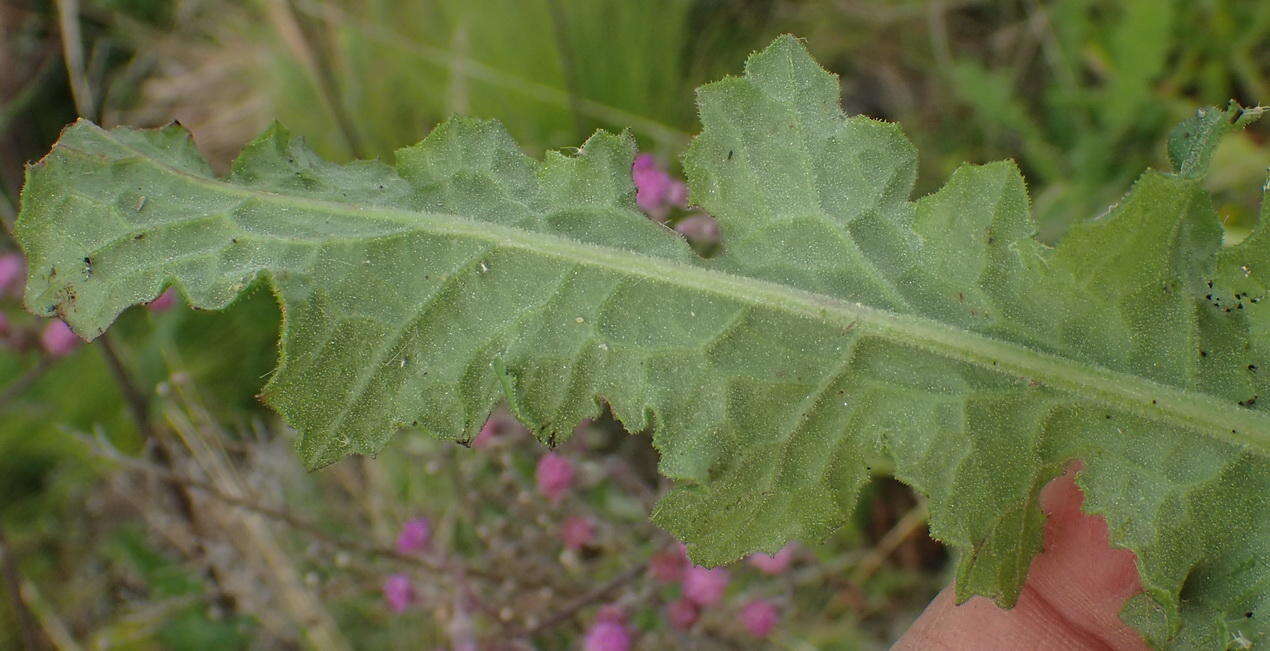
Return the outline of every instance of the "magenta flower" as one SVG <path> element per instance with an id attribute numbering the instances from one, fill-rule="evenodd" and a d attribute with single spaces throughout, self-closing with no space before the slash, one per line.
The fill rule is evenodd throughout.
<path id="1" fill-rule="evenodd" d="M 659 167 L 653 157 L 648 154 L 640 154 L 635 159 L 632 166 L 632 179 L 636 187 L 636 201 L 640 208 L 651 217 L 660 221 L 665 219 L 668 208 L 672 205 L 682 206 L 687 204 L 687 188 L 683 183 L 673 178 L 664 170 Z"/>
<path id="2" fill-rule="evenodd" d="M 0 296 L 12 289 L 14 294 L 20 293 L 21 287 L 21 279 L 25 272 L 25 262 L 23 256 L 17 253 L 0 254 Z"/>
<path id="3" fill-rule="evenodd" d="M 147 304 L 148 309 L 154 312 L 163 312 L 171 308 L 176 304 L 177 298 L 176 292 L 173 288 L 169 288 L 152 301 Z"/>
<path id="4" fill-rule="evenodd" d="M 584 651 L 628 651 L 631 647 L 632 641 L 630 632 L 622 619 L 610 617 L 604 617 L 602 612 L 587 630 L 584 640 Z"/>
<path id="5" fill-rule="evenodd" d="M 471 445 L 473 448 L 480 449 L 486 448 L 491 444 L 498 433 L 499 425 L 495 417 L 491 416 L 485 423 L 476 437 L 472 440 Z"/>
<path id="6" fill-rule="evenodd" d="M 429 544 L 432 531 L 430 521 L 426 516 L 410 520 L 405 523 L 396 539 L 395 544 L 397 551 L 402 554 L 413 554 L 421 551 Z"/>
<path id="7" fill-rule="evenodd" d="M 53 320 L 48 323 L 40 334 L 40 343 L 45 352 L 52 357 L 61 357 L 70 353 L 80 342 L 79 338 L 73 333 L 68 325 L 63 320 Z"/>
<path id="8" fill-rule="evenodd" d="M 595 537 L 595 526 L 588 518 L 577 516 L 569 516 L 563 523 L 561 531 L 561 537 L 566 548 L 576 550 L 580 549 L 592 543 Z"/>
<path id="9" fill-rule="evenodd" d="M 525 428 L 515 419 L 500 411 L 490 415 L 478 434 L 472 441 L 471 446 L 478 449 L 485 448 L 493 444 L 497 438 L 517 433 L 526 433 Z"/>
<path id="10" fill-rule="evenodd" d="M 414 588 L 408 576 L 404 574 L 392 574 L 384 582 L 382 588 L 383 595 L 390 609 L 395 613 L 403 613 L 415 601 L 416 595 Z"/>
<path id="11" fill-rule="evenodd" d="M 696 622 L 700 614 L 700 610 L 696 603 L 686 598 L 681 598 L 668 604 L 665 609 L 665 617 L 671 626 L 679 630 L 687 630 Z"/>
<path id="12" fill-rule="evenodd" d="M 783 573 L 789 566 L 792 560 L 794 553 L 794 549 L 793 545 L 786 545 L 774 555 L 763 553 L 756 553 L 750 556 L 748 560 L 750 564 L 764 573 L 770 575 L 777 575 Z"/>
<path id="13" fill-rule="evenodd" d="M 678 543 L 673 547 L 657 552 L 649 560 L 649 571 L 656 580 L 665 583 L 674 583 L 683 580 L 685 571 L 688 565 L 688 560 L 684 546 Z"/>
<path id="14" fill-rule="evenodd" d="M 766 637 L 779 621 L 779 613 L 775 605 L 765 600 L 757 599 L 746 604 L 740 613 L 741 621 L 748 632 L 756 637 Z"/>
<path id="15" fill-rule="evenodd" d="M 728 569 L 721 567 L 707 569 L 703 567 L 694 565 L 686 570 L 683 585 L 683 595 L 700 606 L 710 606 L 718 603 L 722 598 L 730 579 Z"/>
<path id="16" fill-rule="evenodd" d="M 683 218 L 673 228 L 691 242 L 699 245 L 717 244 L 720 239 L 720 231 L 717 221 L 709 215 L 702 213 Z"/>
<path id="17" fill-rule="evenodd" d="M 632 178 L 637 190 L 637 204 L 647 212 L 651 212 L 663 203 L 671 180 L 668 174 L 659 168 L 653 156 L 649 154 L 639 154 L 634 160 L 632 166 Z"/>
<path id="18" fill-rule="evenodd" d="M 666 202 L 676 206 L 682 207 L 687 204 L 688 194 L 688 189 L 685 183 L 678 180 L 673 179 L 666 193 Z"/>
<path id="19" fill-rule="evenodd" d="M 536 470 L 536 480 L 539 491 L 553 501 L 558 501 L 568 492 L 572 485 L 574 477 L 574 470 L 572 464 L 564 457 L 552 451 L 540 458 Z"/>

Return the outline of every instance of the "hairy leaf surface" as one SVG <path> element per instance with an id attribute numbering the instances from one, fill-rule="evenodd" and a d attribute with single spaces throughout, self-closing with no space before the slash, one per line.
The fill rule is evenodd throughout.
<path id="1" fill-rule="evenodd" d="M 1227 644 L 1235 633 L 1257 640 L 1270 616 L 1270 300 L 1270 217 L 1240 245 L 1221 249 L 1222 231 L 1200 183 L 1214 139 L 1231 126 L 1232 116 L 1212 108 L 1181 127 L 1169 149 L 1181 173 L 1147 172 L 1108 213 L 1081 223 L 1053 250 L 1035 241 L 1025 184 L 1011 162 L 961 167 L 938 193 L 911 202 L 917 155 L 897 126 L 841 113 L 836 78 L 818 67 L 795 38 L 783 37 L 748 61 L 744 75 L 705 86 L 698 92 L 703 130 L 684 157 L 693 199 L 723 226 L 723 253 L 703 261 L 672 231 L 643 217 L 633 203 L 631 139 L 599 132 L 575 154 L 529 160 L 496 123 L 456 117 L 396 156 L 396 163 L 325 163 L 279 126 L 247 146 L 226 179 L 215 178 L 183 129 L 107 131 L 79 121 L 28 174 L 17 232 L 31 264 L 26 303 L 36 313 L 63 316 L 80 335 L 94 338 L 123 310 L 175 284 L 196 308 L 222 309 L 256 278 L 267 278 L 283 308 L 281 355 L 263 397 L 300 432 L 300 454 L 314 468 L 351 452 L 376 453 L 395 430 L 412 426 L 457 441 L 470 440 L 501 398 L 546 442 L 560 441 L 605 401 L 630 431 L 651 430 L 664 473 L 678 481 L 653 517 L 688 543 L 697 561 L 720 564 L 755 549 L 774 551 L 791 538 L 817 539 L 842 524 L 876 463 L 930 498 L 931 534 L 958 550 L 958 596 L 985 595 L 1011 606 L 1042 539 L 1039 488 L 1078 458 L 1089 511 L 1106 516 L 1114 543 L 1136 552 L 1145 592 L 1128 605 L 1125 616 L 1156 644 Z"/>

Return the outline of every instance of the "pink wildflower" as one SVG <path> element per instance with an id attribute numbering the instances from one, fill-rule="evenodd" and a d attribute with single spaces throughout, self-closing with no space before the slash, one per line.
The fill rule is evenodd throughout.
<path id="1" fill-rule="evenodd" d="M 709 244 L 717 244 L 720 239 L 720 231 L 717 221 L 709 215 L 702 213 L 684 218 L 675 225 L 674 229 L 691 242 L 704 245 Z"/>
<path id="2" fill-rule="evenodd" d="M 495 417 L 491 416 L 485 423 L 476 437 L 471 441 L 472 448 L 481 449 L 488 447 L 493 441 L 497 434 L 498 424 Z"/>
<path id="3" fill-rule="evenodd" d="M 687 204 L 688 194 L 688 188 L 684 182 L 677 180 L 673 180 L 666 192 L 666 199 L 667 203 L 677 206 L 682 207 Z"/>
<path id="4" fill-rule="evenodd" d="M 559 501 L 571 487 L 574 479 L 574 470 L 572 464 L 564 457 L 552 451 L 540 458 L 536 470 L 536 480 L 539 491 L 553 501 Z"/>
<path id="5" fill-rule="evenodd" d="M 413 554 L 421 551 L 429 544 L 432 531 L 430 520 L 424 516 L 405 522 L 395 542 L 396 550 L 402 554 Z"/>
<path id="6" fill-rule="evenodd" d="M 730 579 L 728 569 L 721 567 L 707 569 L 703 567 L 695 565 L 687 569 L 683 584 L 683 590 L 684 596 L 701 606 L 710 606 L 718 603 L 722 598 Z"/>
<path id="7" fill-rule="evenodd" d="M 659 167 L 653 157 L 648 154 L 641 154 L 635 158 L 632 167 L 632 178 L 637 190 L 636 199 L 638 206 L 651 217 L 658 220 L 665 219 L 667 210 L 670 205 L 685 205 L 687 197 L 687 190 L 683 183 L 674 179 L 664 170 Z"/>
<path id="8" fill-rule="evenodd" d="M 576 550 L 580 549 L 592 543 L 595 537 L 595 526 L 588 518 L 577 516 L 568 516 L 562 526 L 561 537 L 566 548 Z"/>
<path id="9" fill-rule="evenodd" d="M 673 548 L 665 549 L 654 554 L 650 559 L 649 565 L 650 572 L 656 580 L 665 583 L 674 583 L 683 580 L 684 574 L 688 564 L 688 560 L 684 546 L 677 543 Z"/>
<path id="10" fill-rule="evenodd" d="M 402 613 L 415 601 L 416 595 L 414 588 L 410 581 L 409 577 L 403 574 L 392 574 L 384 582 L 382 588 L 383 595 L 390 609 L 396 613 Z"/>
<path id="11" fill-rule="evenodd" d="M 764 573 L 770 575 L 777 575 L 783 573 L 789 566 L 792 560 L 794 553 L 794 549 L 793 545 L 787 545 L 774 555 L 763 553 L 756 553 L 750 556 L 748 560 L 750 564 Z"/>
<path id="12" fill-rule="evenodd" d="M 496 439 L 516 433 L 522 433 L 526 431 L 520 423 L 505 413 L 501 412 L 496 412 L 489 417 L 477 436 L 471 442 L 472 448 L 481 449 L 488 447 L 494 443 Z"/>
<path id="13" fill-rule="evenodd" d="M 40 343 L 45 352 L 53 357 L 61 357 L 70 353 L 80 342 L 79 338 L 75 335 L 63 320 L 53 320 L 48 323 L 40 334 Z"/>
<path id="14" fill-rule="evenodd" d="M 779 621 L 779 613 L 775 605 L 765 600 L 757 599 L 746 604 L 740 614 L 743 625 L 750 634 L 756 637 L 766 637 Z"/>
<path id="15" fill-rule="evenodd" d="M 670 603 L 666 606 L 665 613 L 666 618 L 671 626 L 679 630 L 686 630 L 692 626 L 697 620 L 700 614 L 700 610 L 696 603 L 686 598 L 681 598 Z"/>
<path id="16" fill-rule="evenodd" d="M 175 305 L 177 300 L 176 291 L 170 287 L 147 305 L 148 309 L 154 312 L 162 312 L 166 311 Z"/>
<path id="17" fill-rule="evenodd" d="M 619 619 L 597 617 L 586 633 L 584 640 L 584 651 L 628 651 L 631 647 L 632 642 L 630 632 L 624 623 Z"/>
<path id="18" fill-rule="evenodd" d="M 22 282 L 22 277 L 25 272 L 25 262 L 23 256 L 17 253 L 0 254 L 0 296 L 12 289 L 15 294 L 20 293 Z"/>

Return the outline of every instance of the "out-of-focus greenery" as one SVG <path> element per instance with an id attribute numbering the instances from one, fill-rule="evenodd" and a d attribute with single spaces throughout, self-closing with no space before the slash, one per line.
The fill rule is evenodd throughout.
<path id="1" fill-rule="evenodd" d="M 1103 211 L 1145 167 L 1166 168 L 1162 143 L 1168 128 L 1202 105 L 1223 105 L 1231 98 L 1249 106 L 1266 101 L 1270 68 L 1270 4 L 1234 0 L 1129 0 L 1113 3 L 1090 0 L 1069 0 L 1061 2 L 947 2 L 943 11 L 925 2 L 849 3 L 855 10 L 832 14 L 835 20 L 810 24 L 810 45 L 824 49 L 857 91 L 846 98 L 861 110 L 901 122 L 923 155 L 923 187 L 934 188 L 961 162 L 1015 158 L 1027 177 L 1042 238 L 1055 240 L 1073 220 L 1089 218 Z M 1229 224 L 1242 234 L 1256 215 L 1257 197 L 1246 189 L 1258 183 L 1270 161 L 1264 125 L 1242 137 L 1227 139 L 1218 155 L 1209 189 L 1218 193 Z"/>
<path id="2" fill-rule="evenodd" d="M 1132 0 L 1111 5 L 1082 0 L 1055 4 L 1046 18 L 1048 33 L 1038 36 L 1038 61 L 988 63 L 978 58 L 948 55 L 943 71 L 957 100 L 968 108 L 987 145 L 1004 154 L 1015 149 L 1038 190 L 1035 201 L 1038 220 L 1050 238 L 1075 216 L 1091 215 L 1113 199 L 1140 169 L 1158 162 L 1160 136 L 1179 115 L 1194 110 L 1196 101 L 1221 104 L 1222 98 L 1244 96 L 1246 101 L 1266 98 L 1265 69 L 1258 71 L 1255 57 L 1267 55 L 1265 39 L 1270 27 L 1270 4 L 1233 1 Z M 1226 164 L 1258 171 L 1270 162 L 1263 149 L 1260 161 L 1251 151 L 1248 161 L 1226 160 Z M 1255 213 L 1247 203 L 1235 222 L 1244 226 Z"/>
<path id="3" fill-rule="evenodd" d="M 138 52 L 114 94 L 128 100 L 106 110 L 115 119 L 162 122 L 176 114 L 197 131 L 202 122 L 224 127 L 211 133 L 213 153 L 238 149 L 218 141 L 228 137 L 236 145 L 275 118 L 307 137 L 320 154 L 334 158 L 389 156 L 394 149 L 419 141 L 432 125 L 454 113 L 498 118 L 530 149 L 576 146 L 596 128 L 632 129 L 646 145 L 674 155 L 685 144 L 694 114 L 691 89 L 732 69 L 768 30 L 759 28 L 777 4 L 769 1 L 730 3 L 666 0 L 639 2 L 578 0 L 402 1 L 279 0 L 184 3 L 171 28 L 131 21 L 113 37 Z M 136 71 L 142 68 L 162 71 L 156 79 Z"/>
<path id="4" fill-rule="evenodd" d="M 630 129 L 642 147 L 671 165 L 696 129 L 692 88 L 738 69 L 744 54 L 786 31 L 804 36 L 817 58 L 843 77 L 846 110 L 900 122 L 922 154 L 920 188 L 933 190 L 960 162 L 1014 157 L 1027 177 L 1043 237 L 1055 238 L 1074 220 L 1095 217 L 1147 166 L 1163 167 L 1165 130 L 1201 105 L 1270 102 L 1270 3 L 1240 0 L 1012 1 L 836 0 L 81 0 L 77 3 L 21 2 L 0 5 L 0 60 L 23 64 L 0 67 L 0 219 L 11 225 L 24 162 L 40 156 L 74 114 L 57 22 L 59 9 L 78 3 L 86 77 L 99 122 L 151 126 L 179 118 L 221 170 L 244 143 L 277 118 L 330 158 L 387 157 L 453 112 L 497 118 L 531 151 L 578 145 L 594 128 Z M 562 590 L 524 606 L 549 608 L 598 584 L 665 542 L 646 523 L 647 494 L 658 489 L 647 439 L 624 437 L 607 422 L 586 429 L 570 447 L 590 477 L 576 506 L 606 522 L 595 557 L 561 554 L 553 537 L 562 511 L 520 500 L 541 450 L 526 439 L 473 454 L 407 436 L 379 460 L 306 475 L 284 445 L 288 435 L 253 399 L 272 365 L 279 313 L 263 290 L 222 314 L 134 309 L 110 333 L 161 428 L 177 434 L 175 470 L 212 480 L 214 458 L 232 459 L 242 482 L 284 501 L 287 510 L 333 536 L 350 532 L 389 545 L 397 523 L 420 512 L 434 517 L 442 545 L 497 567 L 501 544 L 561 575 Z M 278 614 L 252 608 L 297 593 L 264 580 L 258 602 L 238 582 L 274 575 L 225 551 L 230 541 L 211 532 L 205 549 L 186 548 L 166 483 L 96 453 L 87 441 L 99 436 L 121 452 L 152 460 L 155 444 L 143 440 L 99 344 L 88 345 L 38 371 L 37 320 L 22 312 L 11 294 L 0 296 L 12 332 L 0 338 L 0 395 L 30 373 L 36 382 L 0 405 L 0 525 L 29 591 L 30 607 L 47 636 L 141 648 L 234 648 L 304 638 Z M 770 582 L 737 569 L 735 592 L 781 595 L 786 606 L 777 642 L 839 648 L 879 647 L 899 634 L 944 578 L 938 549 L 912 540 L 860 586 L 843 578 L 913 504 L 911 497 L 881 481 L 862 497 L 868 506 L 837 537 L 809 546 L 801 576 Z M 445 644 L 444 602 L 409 617 L 392 617 L 378 599 L 378 580 L 391 568 L 321 544 L 312 532 L 293 531 L 279 542 L 345 636 L 371 646 Z M 1224 142 L 1208 177 L 1233 242 L 1251 225 L 1270 156 L 1264 123 Z M 632 615 L 654 642 L 673 643 L 656 609 L 674 593 L 650 591 L 646 608 Z M 20 644 L 16 614 L 6 592 L 0 595 L 0 648 Z M 538 638 L 549 649 L 573 644 L 579 630 L 571 622 Z M 725 620 L 702 625 L 717 644 L 736 643 Z M 223 576 L 237 562 L 247 579 Z"/>

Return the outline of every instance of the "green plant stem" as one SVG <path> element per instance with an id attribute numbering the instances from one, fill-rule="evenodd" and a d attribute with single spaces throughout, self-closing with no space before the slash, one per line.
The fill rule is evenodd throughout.
<path id="1" fill-rule="evenodd" d="M 298 44 L 306 50 L 304 58 L 312 63 L 311 73 L 320 93 L 328 107 L 349 152 L 356 158 L 364 158 L 368 156 L 357 130 L 355 123 L 345 107 L 334 70 L 334 65 L 327 49 L 311 23 L 297 15 L 290 0 L 285 0 L 282 4 L 293 18 L 300 40 Z"/>
<path id="2" fill-rule="evenodd" d="M 108 332 L 103 332 L 97 340 L 110 369 L 118 385 L 131 414 L 141 434 L 147 439 L 156 439 L 155 434 L 149 414 L 149 401 L 139 389 L 124 365 L 111 336 Z"/>
<path id="3" fill-rule="evenodd" d="M 24 649 L 31 651 L 43 648 L 38 633 L 33 616 L 22 594 L 22 581 L 16 557 L 4 534 L 3 525 L 0 525 L 0 559 L 2 566 L 5 584 L 18 625 Z"/>
<path id="4" fill-rule="evenodd" d="M 7 404 L 15 399 L 41 378 L 52 365 L 52 359 L 44 355 L 36 365 L 8 384 L 0 392 L 0 409 L 4 408 Z"/>
<path id="5" fill-rule="evenodd" d="M 76 111 L 80 116 L 92 119 L 95 118 L 94 100 L 85 71 L 85 66 L 81 32 L 79 22 L 79 0 L 57 0 L 57 11 L 64 58 Z"/>
<path id="6" fill-rule="evenodd" d="M 578 81 L 577 69 L 572 46 L 569 39 L 567 15 L 559 0 L 548 0 L 548 6 L 559 57 L 568 91 L 570 107 L 578 138 L 585 137 L 586 131 L 582 116 L 582 110 L 580 106 L 581 92 Z"/>
<path id="7" fill-rule="evenodd" d="M 57 56 L 52 54 L 45 57 L 20 90 L 12 94 L 6 102 L 0 104 L 0 133 L 8 131 L 14 120 L 30 111 L 35 100 L 39 98 L 45 82 L 56 68 Z"/>

